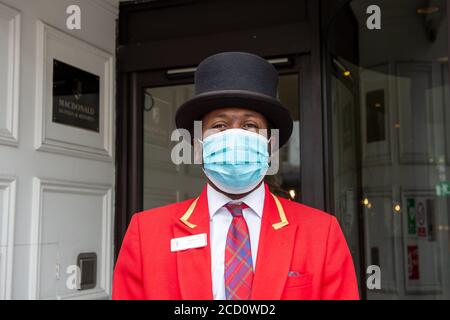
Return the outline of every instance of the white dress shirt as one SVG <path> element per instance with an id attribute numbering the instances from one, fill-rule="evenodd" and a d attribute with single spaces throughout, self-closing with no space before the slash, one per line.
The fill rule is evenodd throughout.
<path id="1" fill-rule="evenodd" d="M 258 246 L 265 194 L 264 182 L 259 187 L 244 197 L 238 200 L 232 200 L 225 195 L 217 191 L 211 186 L 207 184 L 207 195 L 210 218 L 210 235 L 211 259 L 213 295 L 214 300 L 226 300 L 225 287 L 224 271 L 225 257 L 225 253 L 227 234 L 232 221 L 232 216 L 230 212 L 222 206 L 230 202 L 244 202 L 249 208 L 243 209 L 243 216 L 248 225 L 253 265 L 253 270 L 255 270 Z"/>

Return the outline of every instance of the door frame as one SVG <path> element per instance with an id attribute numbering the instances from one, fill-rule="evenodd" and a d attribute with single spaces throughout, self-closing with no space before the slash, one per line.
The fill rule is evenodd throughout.
<path id="1" fill-rule="evenodd" d="M 122 239 L 133 213 L 143 210 L 143 108 L 144 103 L 143 98 L 144 88 L 188 84 L 193 84 L 194 80 L 192 76 L 179 79 L 166 79 L 165 70 L 149 71 L 135 72 L 125 75 L 127 82 L 126 98 L 128 108 L 121 110 L 118 119 L 122 125 L 117 134 L 118 147 L 127 152 L 117 152 L 118 178 L 116 197 L 116 206 L 120 207 L 122 211 L 116 211 L 116 222 L 120 220 L 120 225 L 116 224 L 116 232 L 120 232 Z M 321 143 L 322 135 L 317 128 L 316 119 L 321 116 L 311 102 L 313 100 L 311 58 L 309 54 L 290 56 L 288 57 L 293 62 L 292 66 L 278 68 L 279 75 L 298 74 L 299 92 L 300 136 L 300 150 L 301 158 L 300 181 L 301 189 L 300 202 L 323 209 L 323 180 L 317 179 L 323 174 L 320 166 L 317 165 L 317 159 L 323 158 Z M 119 234 L 115 233 L 117 239 Z"/>
<path id="2" fill-rule="evenodd" d="M 168 80 L 164 72 L 170 68 L 166 65 L 156 66 L 144 59 L 147 54 L 154 56 L 159 47 L 146 44 L 139 45 L 140 50 L 136 50 L 136 45 L 120 45 L 120 29 L 126 29 L 126 19 L 119 22 L 119 30 L 117 56 L 116 148 L 116 183 L 115 216 L 115 260 L 118 255 L 124 235 L 133 214 L 142 210 L 143 162 L 143 134 L 141 90 L 133 89 L 142 85 L 163 86 L 193 83 L 193 78 L 176 79 Z M 258 45 L 250 51 L 267 59 L 290 56 L 295 57 L 299 74 L 300 120 L 300 150 L 301 168 L 300 175 L 301 195 L 300 199 L 302 203 L 323 210 L 328 210 L 333 195 L 327 191 L 327 177 L 332 159 L 326 158 L 326 147 L 324 130 L 322 56 L 320 29 L 320 1 L 309 0 L 307 8 L 308 20 L 301 23 L 305 26 L 299 29 L 297 24 L 292 25 L 293 30 L 292 35 L 286 38 L 286 45 L 279 44 L 278 53 L 266 43 L 264 48 Z M 170 65 L 174 68 L 179 68 L 196 66 L 204 58 L 213 53 L 208 41 L 204 41 L 205 45 L 201 48 L 193 48 L 192 51 L 180 56 L 180 62 L 170 60 Z M 229 50 L 250 52 L 247 47 L 239 48 L 231 37 L 227 43 L 220 45 L 231 48 Z M 292 41 L 302 42 L 294 53 L 281 51 L 293 47 Z M 273 29 L 268 28 L 267 33 L 260 31 L 270 39 L 274 37 Z M 293 73 L 293 69 L 280 69 L 280 74 Z M 130 61 L 138 58 L 143 61 L 142 66 Z M 247 37 L 249 31 L 243 30 L 242 35 Z M 186 66 L 186 61 L 194 61 Z M 305 39 L 304 43 L 298 39 Z M 161 55 L 165 51 L 161 48 Z M 216 37 L 211 35 L 212 40 Z"/>

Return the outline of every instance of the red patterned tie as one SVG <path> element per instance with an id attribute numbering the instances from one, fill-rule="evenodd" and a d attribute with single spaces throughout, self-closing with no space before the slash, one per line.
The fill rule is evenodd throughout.
<path id="1" fill-rule="evenodd" d="M 248 227 L 246 222 L 242 213 L 243 209 L 248 208 L 244 203 L 240 204 L 232 204 L 230 203 L 224 206 L 232 214 L 233 219 L 228 231 L 225 252 L 225 291 L 227 300 L 248 300 L 250 297 L 253 279 L 253 265 Z"/>

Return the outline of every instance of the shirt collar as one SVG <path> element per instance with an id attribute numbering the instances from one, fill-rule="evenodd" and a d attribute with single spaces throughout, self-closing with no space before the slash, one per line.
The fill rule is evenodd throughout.
<path id="1" fill-rule="evenodd" d="M 265 191 L 265 186 L 263 182 L 259 187 L 244 197 L 237 201 L 243 202 L 259 216 L 257 217 L 262 217 L 264 203 Z M 208 206 L 210 217 L 211 219 L 217 211 L 229 202 L 234 201 L 222 193 L 213 188 L 210 184 L 207 184 L 207 192 Z"/>

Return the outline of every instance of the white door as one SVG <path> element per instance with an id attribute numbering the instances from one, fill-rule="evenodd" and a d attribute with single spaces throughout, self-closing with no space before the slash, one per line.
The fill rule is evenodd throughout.
<path id="1" fill-rule="evenodd" d="M 68 30 L 66 23 L 68 16 L 66 9 L 75 2 L 68 0 L 0 0 L 0 299 L 35 299 L 108 298 L 111 293 L 111 281 L 113 265 L 113 254 L 114 144 L 114 75 L 115 25 L 118 9 L 105 0 L 86 0 L 76 1 L 81 10 L 81 30 Z M 80 276 L 81 288 L 75 279 L 76 275 Z M 79 275 L 76 266 L 81 266 L 83 273 Z"/>

